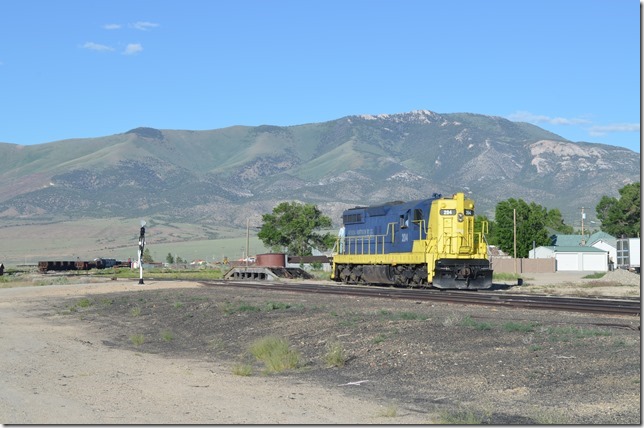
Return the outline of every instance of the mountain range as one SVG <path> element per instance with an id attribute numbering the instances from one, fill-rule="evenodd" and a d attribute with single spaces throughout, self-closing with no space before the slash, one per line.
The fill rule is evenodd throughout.
<path id="1" fill-rule="evenodd" d="M 621 186 L 640 180 L 640 154 L 627 149 L 603 144 L 573 142 L 531 124 L 511 121 L 498 117 L 467 113 L 443 114 L 423 110 L 397 114 L 347 116 L 332 121 L 291 126 L 237 126 L 205 131 L 155 129 L 143 127 L 100 138 L 72 139 L 31 146 L 0 143 L 0 218 L 6 224 L 37 224 L 70 221 L 83 218 L 145 218 L 165 222 L 195 223 L 216 227 L 245 227 L 249 218 L 256 224 L 282 200 L 314 203 L 339 226 L 342 210 L 352 206 L 424 198 L 435 192 L 447 195 L 463 190 L 477 202 L 477 213 L 493 216 L 496 203 L 511 197 L 561 210 L 568 225 L 579 219 L 581 206 L 590 217 L 602 195 L 617 196 Z"/>

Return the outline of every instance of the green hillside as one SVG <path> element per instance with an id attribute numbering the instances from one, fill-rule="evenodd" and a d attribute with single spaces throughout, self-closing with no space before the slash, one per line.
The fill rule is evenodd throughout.
<path id="1" fill-rule="evenodd" d="M 602 195 L 615 196 L 624 183 L 640 180 L 640 155 L 629 150 L 606 145 L 574 142 L 530 124 L 510 121 L 502 118 L 469 113 L 441 114 L 424 110 L 405 113 L 373 116 L 349 116 L 326 122 L 284 127 L 267 125 L 252 127 L 242 126 L 200 131 L 139 128 L 100 138 L 66 140 L 32 146 L 0 145 L 0 215 L 5 225 L 65 224 L 71 221 L 147 218 L 165 222 L 200 225 L 202 232 L 189 239 L 209 239 L 209 229 L 243 228 L 249 217 L 257 223 L 280 202 L 295 200 L 317 204 L 337 223 L 345 207 L 424 197 L 434 192 L 446 194 L 464 190 L 476 200 L 478 212 L 492 215 L 497 202 L 512 197 L 559 209 L 570 222 L 577 217 L 579 207 L 585 206 L 589 217 Z"/>

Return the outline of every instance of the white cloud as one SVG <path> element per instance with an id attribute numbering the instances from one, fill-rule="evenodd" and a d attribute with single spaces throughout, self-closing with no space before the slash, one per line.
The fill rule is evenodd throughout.
<path id="1" fill-rule="evenodd" d="M 507 119 L 514 121 L 517 121 L 533 123 L 546 123 L 554 125 L 580 125 L 589 124 L 592 122 L 586 119 L 576 118 L 550 117 L 543 115 L 539 115 L 524 111 L 518 111 L 507 116 Z"/>
<path id="2" fill-rule="evenodd" d="M 604 125 L 593 125 L 590 120 L 578 118 L 573 118 L 551 117 L 543 115 L 539 115 L 524 111 L 518 111 L 507 116 L 507 119 L 514 121 L 526 122 L 535 124 L 546 123 L 552 125 L 568 125 L 572 126 L 579 125 L 587 132 L 589 136 L 596 137 L 600 137 L 610 133 L 627 132 L 640 132 L 640 123 L 619 123 Z"/>
<path id="3" fill-rule="evenodd" d="M 146 31 L 152 28 L 158 27 L 159 25 L 158 23 L 154 23 L 145 21 L 139 21 L 129 25 L 131 27 L 138 30 Z"/>
<path id="4" fill-rule="evenodd" d="M 103 28 L 107 30 L 117 30 L 121 28 L 123 26 L 119 24 L 106 24 L 102 26 L 104 27 Z"/>
<path id="5" fill-rule="evenodd" d="M 592 136 L 602 136 L 608 133 L 619 132 L 640 132 L 640 124 L 636 123 L 623 123 L 619 124 L 600 125 L 592 126 L 589 130 L 589 134 Z"/>
<path id="6" fill-rule="evenodd" d="M 123 52 L 124 55 L 133 55 L 138 53 L 142 51 L 143 49 L 142 45 L 138 43 L 131 43 L 126 46 L 124 51 Z"/>
<path id="7" fill-rule="evenodd" d="M 82 48 L 95 51 L 103 52 L 114 51 L 114 48 L 113 48 L 109 46 L 96 43 L 92 42 L 86 42 L 86 43 L 82 45 Z"/>

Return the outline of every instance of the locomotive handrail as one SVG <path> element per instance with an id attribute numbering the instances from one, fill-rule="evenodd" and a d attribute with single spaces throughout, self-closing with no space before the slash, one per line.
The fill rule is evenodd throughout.
<path id="1" fill-rule="evenodd" d="M 431 252 L 433 248 L 436 248 L 436 252 L 443 257 L 447 255 L 455 254 L 458 252 L 453 250 L 454 246 L 452 241 L 456 240 L 457 249 L 463 245 L 458 245 L 459 243 L 468 242 L 465 234 L 458 233 L 454 235 L 450 235 L 445 233 L 438 236 L 435 240 L 431 239 L 427 251 Z M 474 240 L 471 251 L 474 254 L 481 254 L 479 251 L 481 239 L 480 235 L 477 242 Z M 480 232 L 475 233 L 479 236 L 480 234 L 485 241 L 485 235 Z M 490 254 L 487 254 L 488 247 L 486 242 L 486 256 Z M 443 251 L 439 251 L 440 248 Z"/>
<path id="2" fill-rule="evenodd" d="M 481 244 L 484 243 L 486 248 L 486 256 L 489 256 L 489 245 L 486 238 L 486 234 L 489 233 L 489 223 L 485 220 L 481 221 L 481 231 L 477 232 L 476 233 L 477 238 L 475 243 L 477 247 L 476 253 L 477 252 L 478 254 L 478 248 L 479 250 Z"/>
<path id="3" fill-rule="evenodd" d="M 467 247 L 468 241 L 465 234 L 458 232 L 454 234 L 450 234 L 446 232 L 442 233 L 444 234 L 438 236 L 436 242 L 437 251 L 442 248 L 442 251 L 439 252 L 440 255 L 448 255 L 460 253 L 460 251 L 456 251 L 463 247 L 462 243 L 465 242 Z"/>
<path id="4" fill-rule="evenodd" d="M 425 232 L 425 237 L 429 236 L 428 235 L 428 232 L 425 226 L 426 223 L 424 219 L 422 220 L 414 220 L 413 223 L 417 223 L 419 227 L 419 240 L 423 240 L 423 232 Z"/>
<path id="5" fill-rule="evenodd" d="M 361 235 L 359 236 L 353 236 L 345 237 L 344 250 L 343 254 L 357 255 L 370 254 L 384 254 L 385 242 L 385 237 L 388 235 Z M 372 244 L 374 248 L 374 253 L 371 252 Z M 379 243 L 380 245 L 380 252 L 379 249 Z"/>
<path id="6" fill-rule="evenodd" d="M 383 235 L 367 235 L 345 236 L 337 238 L 332 251 L 336 254 L 361 255 L 385 254 L 385 247 L 386 239 L 389 235 L 389 231 L 391 228 L 391 243 L 395 242 L 394 236 L 395 238 L 394 228 L 396 223 L 392 222 L 387 225 L 387 232 Z M 371 252 L 371 246 L 372 242 L 374 246 L 374 253 Z M 365 245 L 367 250 L 365 253 Z M 339 251 L 336 253 L 336 248 Z"/>

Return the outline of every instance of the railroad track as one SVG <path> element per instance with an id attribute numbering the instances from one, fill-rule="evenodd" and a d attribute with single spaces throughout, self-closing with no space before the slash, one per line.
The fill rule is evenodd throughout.
<path id="1" fill-rule="evenodd" d="M 533 295 L 507 294 L 483 291 L 478 292 L 460 291 L 444 291 L 432 289 L 407 289 L 364 286 L 330 285 L 303 283 L 281 283 L 226 281 L 214 281 L 197 281 L 203 285 L 211 287 L 238 287 L 285 292 L 295 292 L 375 298 L 400 299 L 420 301 L 429 301 L 462 304 L 497 306 L 517 308 L 579 312 L 620 315 L 632 315 L 639 316 L 641 312 L 640 300 L 630 299 L 610 299 L 567 297 L 559 297 L 543 295 Z"/>

